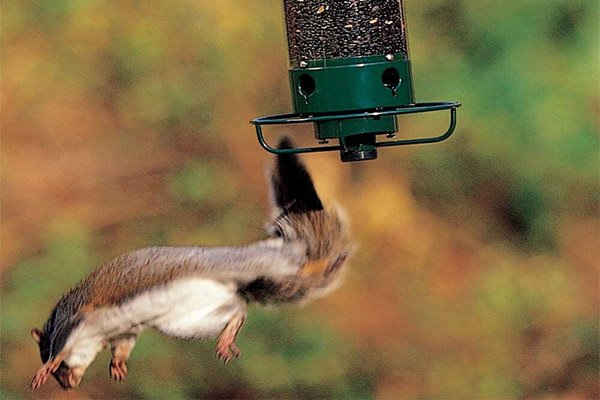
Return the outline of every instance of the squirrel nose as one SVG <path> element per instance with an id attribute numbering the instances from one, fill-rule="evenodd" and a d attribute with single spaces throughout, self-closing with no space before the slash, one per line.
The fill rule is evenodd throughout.
<path id="1" fill-rule="evenodd" d="M 79 386 L 80 383 L 82 379 L 84 371 L 83 369 L 78 367 L 73 367 L 69 372 L 67 376 L 67 382 L 68 386 L 67 389 L 73 388 Z"/>

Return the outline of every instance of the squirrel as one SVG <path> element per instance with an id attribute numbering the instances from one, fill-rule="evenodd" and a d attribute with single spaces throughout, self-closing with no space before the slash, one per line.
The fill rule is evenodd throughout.
<path id="1" fill-rule="evenodd" d="M 295 153 L 278 154 L 270 185 L 274 204 L 273 219 L 267 226 L 268 238 L 243 247 L 151 247 L 124 254 L 100 266 L 60 299 L 42 330 L 33 328 L 31 334 L 38 344 L 43 365 L 32 380 L 30 390 L 38 389 L 52 375 L 65 390 L 79 386 L 85 371 L 100 351 L 109 345 L 112 353 L 109 369 L 110 377 L 121 382 L 127 374 L 127 364 L 138 334 L 147 328 L 153 328 L 168 336 L 182 338 L 217 338 L 216 356 L 226 363 L 232 356 L 239 357 L 241 352 L 234 341 L 246 318 L 248 303 L 271 304 L 298 302 L 318 297 L 327 293 L 339 283 L 343 267 L 352 251 L 346 220 L 341 209 L 336 207 L 324 209 L 307 169 Z M 285 137 L 279 144 L 279 149 L 293 149 L 291 141 Z"/>

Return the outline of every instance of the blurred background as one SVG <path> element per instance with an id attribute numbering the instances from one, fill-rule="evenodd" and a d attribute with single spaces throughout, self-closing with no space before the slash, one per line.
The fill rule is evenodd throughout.
<path id="1" fill-rule="evenodd" d="M 599 244 L 599 2 L 591 0 L 405 1 L 416 97 L 418 101 L 461 100 L 458 130 L 450 140 L 436 145 L 379 150 L 379 160 L 343 165 L 335 152 L 304 157 L 325 203 L 338 203 L 347 208 L 358 248 L 342 288 L 304 307 L 253 308 L 238 340 L 244 356 L 226 366 L 215 360 L 213 341 L 183 341 L 148 332 L 142 335 L 130 361 L 128 379 L 121 385 L 108 380 L 109 352 L 102 353 L 86 374 L 81 388 L 64 394 L 53 380 L 33 394 L 25 390 L 41 362 L 29 330 L 43 325 L 60 296 L 97 265 L 123 252 L 152 245 L 239 245 L 263 238 L 269 203 L 265 171 L 274 158 L 258 147 L 250 118 L 291 110 L 287 72 L 287 47 L 281 1 L 199 0 L 110 2 L 74 0 L 4 0 L 1 12 L 2 207 L 1 212 L 1 398 L 151 398 L 368 398 L 387 399 L 436 398 L 599 398 L 598 378 Z M 400 119 L 405 136 L 444 132 L 448 115 L 434 113 Z M 311 144 L 311 126 L 294 131 L 270 130 L 271 141 L 286 132 Z"/>

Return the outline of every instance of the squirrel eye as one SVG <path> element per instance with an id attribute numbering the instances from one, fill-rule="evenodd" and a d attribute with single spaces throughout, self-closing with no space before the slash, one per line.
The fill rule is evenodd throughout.
<path id="1" fill-rule="evenodd" d="M 277 227 L 273 229 L 272 235 L 277 238 L 281 238 L 283 237 L 283 233 L 281 229 L 282 228 Z"/>

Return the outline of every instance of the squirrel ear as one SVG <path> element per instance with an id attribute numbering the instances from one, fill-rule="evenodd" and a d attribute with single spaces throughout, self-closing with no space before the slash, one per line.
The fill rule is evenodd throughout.
<path id="1" fill-rule="evenodd" d="M 279 154 L 277 159 L 271 182 L 272 192 L 275 204 L 275 206 L 285 213 L 304 213 L 310 211 L 318 211 L 324 209 L 314 187 L 312 180 L 306 168 L 297 155 L 293 154 Z M 280 141 L 278 149 L 292 149 L 294 146 L 289 138 L 285 137 Z"/>
<path id="2" fill-rule="evenodd" d="M 43 332 L 40 330 L 36 328 L 34 328 L 31 330 L 31 334 L 34 340 L 38 343 L 40 342 L 43 336 Z"/>

